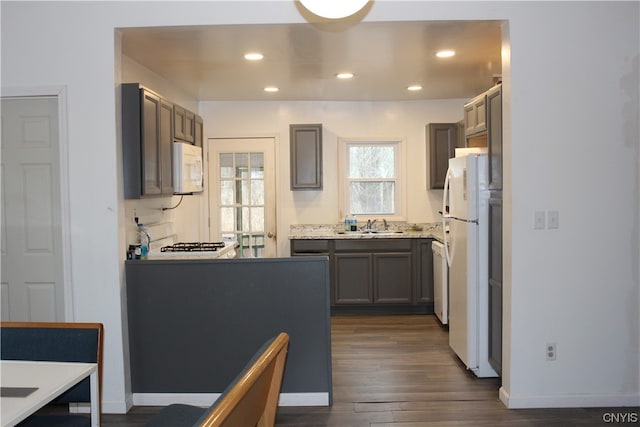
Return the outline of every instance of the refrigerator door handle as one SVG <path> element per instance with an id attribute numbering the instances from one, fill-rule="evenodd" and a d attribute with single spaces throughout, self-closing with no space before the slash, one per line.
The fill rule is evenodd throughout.
<path id="1" fill-rule="evenodd" d="M 461 222 L 468 223 L 479 224 L 479 222 L 477 219 L 473 220 L 464 219 L 448 215 L 447 218 L 449 219 L 453 219 Z"/>
<path id="2" fill-rule="evenodd" d="M 450 169 L 448 169 L 445 178 L 443 197 L 442 206 L 442 224 L 444 248 L 445 257 L 447 262 L 448 267 L 451 267 L 451 256 L 449 252 L 449 242 L 447 238 L 448 234 L 446 228 L 447 221 L 450 217 L 446 205 L 449 192 Z"/>

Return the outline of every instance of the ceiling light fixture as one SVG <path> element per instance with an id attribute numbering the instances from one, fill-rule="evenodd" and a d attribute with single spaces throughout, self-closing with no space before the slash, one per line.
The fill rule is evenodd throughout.
<path id="1" fill-rule="evenodd" d="M 245 53 L 244 57 L 246 60 L 255 61 L 261 60 L 264 58 L 263 54 L 256 52 L 251 52 L 246 54 Z"/>
<path id="2" fill-rule="evenodd" d="M 451 50 L 444 50 L 436 52 L 436 56 L 440 58 L 447 58 L 455 56 L 455 51 Z"/>
<path id="3" fill-rule="evenodd" d="M 354 74 L 350 72 L 341 72 L 343 73 L 339 73 L 335 76 L 339 79 L 350 79 L 354 77 Z"/>
<path id="4" fill-rule="evenodd" d="M 367 4 L 369 0 L 299 0 L 304 7 L 314 14 L 318 16 L 330 19 L 341 19 L 352 15 L 359 11 Z"/>
<path id="5" fill-rule="evenodd" d="M 407 90 L 412 91 L 419 91 L 423 89 L 424 88 L 420 85 L 412 85 L 407 87 Z"/>
<path id="6" fill-rule="evenodd" d="M 266 92 L 272 93 L 274 92 L 278 92 L 279 90 L 279 88 L 274 86 L 268 86 L 264 88 L 265 93 Z"/>

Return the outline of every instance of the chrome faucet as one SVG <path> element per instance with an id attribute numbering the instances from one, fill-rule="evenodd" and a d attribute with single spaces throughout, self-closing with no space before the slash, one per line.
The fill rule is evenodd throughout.
<path id="1" fill-rule="evenodd" d="M 384 230 L 384 231 L 388 231 L 388 225 L 387 220 L 383 218 Z"/>
<path id="2" fill-rule="evenodd" d="M 367 220 L 366 230 L 368 230 L 370 231 L 377 220 L 378 219 L 374 219 L 373 221 L 370 219 Z"/>

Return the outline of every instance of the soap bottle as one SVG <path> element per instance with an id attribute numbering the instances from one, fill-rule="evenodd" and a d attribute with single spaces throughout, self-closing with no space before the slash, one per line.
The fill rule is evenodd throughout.
<path id="1" fill-rule="evenodd" d="M 138 238 L 140 245 L 140 259 L 146 259 L 149 251 L 150 237 L 148 229 L 141 222 L 138 226 Z"/>
<path id="2" fill-rule="evenodd" d="M 348 221 L 348 231 L 354 232 L 357 231 L 357 220 L 355 216 L 356 215 L 350 214 L 348 217 L 347 221 Z"/>

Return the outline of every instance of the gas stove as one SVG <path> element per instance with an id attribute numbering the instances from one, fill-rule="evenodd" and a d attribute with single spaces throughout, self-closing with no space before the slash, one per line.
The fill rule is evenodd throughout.
<path id="1" fill-rule="evenodd" d="M 163 246 L 158 249 L 153 249 L 149 252 L 148 259 L 205 259 L 228 258 L 236 258 L 236 253 L 235 249 L 237 246 L 237 242 L 224 242 L 181 242 Z"/>
<path id="2" fill-rule="evenodd" d="M 174 244 L 162 247 L 160 252 L 205 252 L 209 251 L 214 252 L 225 247 L 225 242 L 179 242 Z"/>

